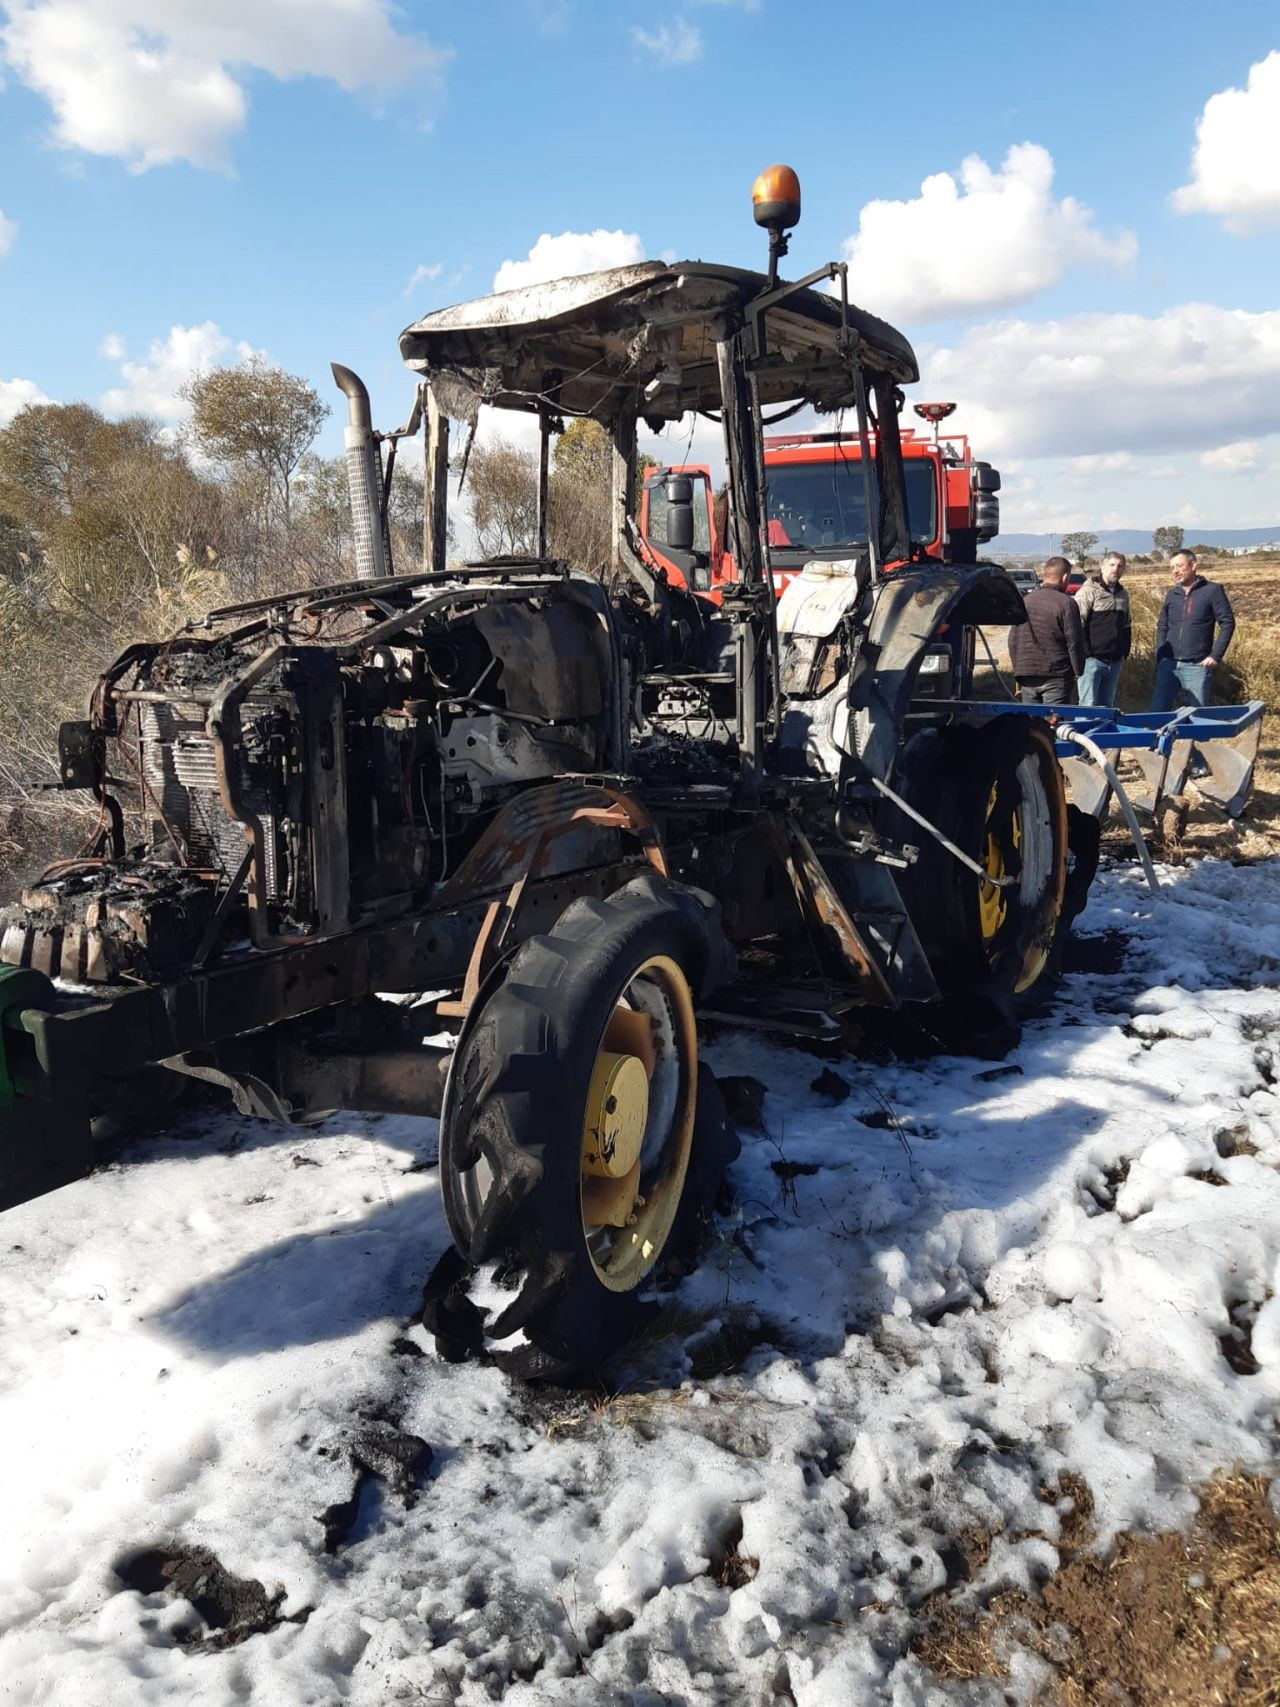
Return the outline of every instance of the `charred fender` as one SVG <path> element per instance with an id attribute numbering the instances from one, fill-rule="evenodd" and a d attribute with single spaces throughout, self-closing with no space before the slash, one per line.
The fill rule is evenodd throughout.
<path id="1" fill-rule="evenodd" d="M 906 713 L 914 695 L 920 663 L 940 625 L 961 623 L 1012 626 L 1026 621 L 1022 598 L 1002 569 L 981 566 L 933 565 L 900 571 L 880 583 L 858 660 L 849 680 L 850 743 L 863 768 L 872 775 L 888 781 L 894 765 Z"/>

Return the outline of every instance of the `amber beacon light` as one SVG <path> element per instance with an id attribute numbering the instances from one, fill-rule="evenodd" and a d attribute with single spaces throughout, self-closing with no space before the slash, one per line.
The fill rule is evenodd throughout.
<path id="1" fill-rule="evenodd" d="M 760 174 L 754 182 L 752 193 L 753 212 L 756 223 L 779 235 L 797 224 L 801 213 L 801 191 L 798 177 L 793 169 L 785 165 L 773 165 Z"/>

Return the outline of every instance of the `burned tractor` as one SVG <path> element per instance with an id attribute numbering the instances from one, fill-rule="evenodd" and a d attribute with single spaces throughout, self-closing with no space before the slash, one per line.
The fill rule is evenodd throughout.
<path id="1" fill-rule="evenodd" d="M 401 352 L 424 386 L 431 549 L 421 573 L 390 574 L 380 524 L 382 461 L 360 381 L 335 369 L 352 407 L 347 439 L 362 576 L 217 610 L 162 641 L 132 646 L 102 676 L 86 720 L 62 729 L 61 779 L 97 798 L 100 828 L 83 856 L 49 869 L 0 920 L 0 1202 L 7 1206 L 81 1175 L 92 1165 L 95 1121 L 145 1071 L 223 1085 L 245 1112 L 297 1123 L 343 1107 L 439 1115 L 441 1191 L 456 1251 L 428 1289 L 430 1317 L 449 1349 L 484 1339 L 524 1375 L 561 1378 L 596 1364 L 629 1337 L 642 1288 L 660 1265 L 691 1258 L 737 1141 L 698 1048 L 698 1016 L 833 1038 L 853 1005 L 892 1009 L 949 1000 L 1011 1028 L 1016 1000 L 1042 977 L 1088 873 L 1087 849 L 1069 884 L 1069 808 L 1048 722 L 916 692 L 921 662 L 949 625 L 1020 623 L 1023 601 L 998 568 L 919 558 L 909 534 L 897 418 L 917 363 L 904 337 L 846 301 L 844 267 L 832 264 L 793 284 L 775 276 L 799 195 L 785 170 L 766 179 L 756 208 L 773 241 L 769 274 L 701 263 L 645 263 L 517 290 L 431 314 L 402 334 Z M 716 606 L 670 584 L 641 554 L 631 514 L 638 422 L 660 427 L 696 411 L 722 421 L 736 579 Z M 761 432 L 771 413 L 805 404 L 847 423 L 860 444 L 862 543 L 844 559 L 815 561 L 775 600 L 770 569 Z M 474 424 L 482 407 L 526 411 L 541 427 L 539 550 L 527 558 L 445 564 L 445 421 Z M 580 415 L 603 423 L 613 442 L 611 561 L 571 565 L 546 555 L 548 442 L 564 421 Z M 496 1318 L 463 1308 L 466 1274 L 497 1262 L 509 1292 Z M 667 507 L 675 544 L 689 518 L 679 489 Z"/>

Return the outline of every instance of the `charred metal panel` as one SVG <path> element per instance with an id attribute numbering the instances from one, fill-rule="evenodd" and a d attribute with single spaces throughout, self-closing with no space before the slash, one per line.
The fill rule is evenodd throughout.
<path id="1" fill-rule="evenodd" d="M 415 992 L 461 982 L 488 907 L 488 898 L 476 898 L 463 905 L 268 953 L 249 953 L 202 974 L 144 988 L 125 988 L 101 1001 L 58 997 L 50 1010 L 26 1012 L 23 1026 L 33 1040 L 31 1070 L 40 1082 L 90 1085 L 103 1074 L 115 1074 L 377 992 Z M 520 937 L 546 930 L 575 895 L 607 896 L 646 867 L 642 862 L 629 861 L 546 879 L 531 885 L 520 914 Z"/>
<path id="2" fill-rule="evenodd" d="M 899 430 L 898 411 L 904 399 L 891 376 L 876 373 L 873 378 L 878 440 L 878 451 L 873 462 L 879 498 L 878 519 L 879 560 L 882 565 L 908 561 L 912 548 Z"/>
<path id="3" fill-rule="evenodd" d="M 401 356 L 413 370 L 428 374 L 452 418 L 474 420 L 482 403 L 536 411 L 544 401 L 546 372 L 556 370 L 558 406 L 607 421 L 617 416 L 621 401 L 646 418 L 671 420 L 691 410 L 719 409 L 722 397 L 714 350 L 718 325 L 740 320 L 746 305 L 771 287 L 766 274 L 690 261 L 666 265 L 653 262 L 526 287 L 439 311 L 410 326 L 400 337 Z M 823 409 L 853 403 L 844 327 L 854 331 L 868 364 L 903 384 L 919 377 L 915 357 L 908 340 L 886 323 L 852 306 L 845 322 L 837 298 L 806 288 L 769 311 L 769 353 L 753 372 L 762 405 L 802 398 Z"/>
<path id="4" fill-rule="evenodd" d="M 942 622 L 1006 625 L 1026 620 L 1020 596 L 1003 569 L 932 564 L 899 570 L 879 584 L 861 653 L 860 666 L 850 678 L 851 737 L 857 759 L 865 770 L 886 781 L 891 776 L 920 663 Z"/>
<path id="5" fill-rule="evenodd" d="M 104 742 L 90 721 L 66 721 L 59 725 L 58 741 L 59 751 L 59 771 L 62 787 L 66 790 L 99 788 L 102 780 Z"/>
<path id="6" fill-rule="evenodd" d="M 431 1006 L 405 1008 L 377 1000 L 365 1000 L 320 1016 L 191 1052 L 165 1063 L 176 1071 L 229 1088 L 240 1111 L 260 1118 L 292 1122 L 341 1109 L 435 1117 L 440 1113 L 451 1048 L 425 1041 L 442 1027 Z"/>
<path id="7" fill-rule="evenodd" d="M 350 888 L 346 735 L 342 679 L 335 660 L 327 652 L 302 651 L 291 660 L 285 679 L 296 695 L 299 708 L 299 735 L 305 756 L 306 793 L 301 818 L 309 848 L 306 865 L 309 870 L 314 929 L 323 936 L 342 931 L 350 922 Z"/>
<path id="8" fill-rule="evenodd" d="M 589 814 L 621 814 L 630 833 L 645 851 L 659 847 L 658 834 L 647 812 L 638 802 L 614 790 L 579 781 L 565 781 L 521 792 L 501 810 L 436 899 L 436 907 L 455 906 L 471 895 L 492 894 L 507 890 L 525 872 L 538 849 L 557 830 L 575 819 L 587 826 Z M 616 837 L 617 827 L 593 832 Z M 563 835 L 557 838 L 562 843 L 571 839 Z"/>
<path id="9" fill-rule="evenodd" d="M 0 968 L 0 1211 L 82 1176 L 91 1166 L 92 1146 L 88 1104 L 83 1080 L 65 1079 L 55 1084 L 33 1082 L 29 1069 L 32 1047 L 23 1023 L 27 1008 L 41 1008 L 57 1000 L 49 981 L 34 971 Z"/>
<path id="10" fill-rule="evenodd" d="M 561 599 L 547 602 L 539 610 L 522 603 L 497 604 L 477 611 L 473 622 L 503 667 L 501 681 L 508 709 L 516 715 L 579 721 L 596 717 L 608 704 L 610 662 L 606 637 L 598 616 L 578 604 Z"/>
<path id="11" fill-rule="evenodd" d="M 847 907 L 825 863 L 817 857 L 795 816 L 789 816 L 786 823 L 787 865 L 800 904 L 819 930 L 820 938 L 837 961 L 841 975 L 857 989 L 863 1000 L 875 1005 L 896 1005 L 895 995 L 869 947 L 866 936 Z"/>

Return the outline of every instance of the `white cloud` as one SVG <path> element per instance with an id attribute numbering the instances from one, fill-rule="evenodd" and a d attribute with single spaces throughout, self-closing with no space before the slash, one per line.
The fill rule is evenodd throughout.
<path id="1" fill-rule="evenodd" d="M 1279 49 L 1251 67 L 1246 90 L 1231 87 L 1210 97 L 1197 124 L 1197 138 L 1192 161 L 1192 182 L 1173 193 L 1172 206 L 1180 213 L 1205 212 L 1221 217 L 1229 231 L 1241 236 L 1264 224 L 1280 220 L 1280 53 Z"/>
<path id="2" fill-rule="evenodd" d="M 116 352 L 111 359 L 120 359 L 124 386 L 106 391 L 101 400 L 104 408 L 113 413 L 139 412 L 175 421 L 185 416 L 189 407 L 178 392 L 189 379 L 229 359 L 245 359 L 256 353 L 246 342 L 233 343 L 212 320 L 191 327 L 173 326 L 165 339 L 152 340 L 145 363 L 126 360 L 123 342 L 111 334 L 103 343 L 103 354 L 110 340 Z"/>
<path id="3" fill-rule="evenodd" d="M 1280 311 L 1248 312 L 1190 303 L 1149 318 L 1137 314 L 1081 315 L 1040 323 L 1011 318 L 973 327 L 954 346 L 934 349 L 926 356 L 921 396 L 957 398 L 981 456 L 1091 456 L 1107 452 L 1207 451 L 1274 430 L 1275 398 L 1280 382 Z"/>
<path id="4" fill-rule="evenodd" d="M 444 270 L 443 263 L 419 264 L 404 287 L 403 295 L 407 298 L 421 285 L 439 279 Z"/>
<path id="5" fill-rule="evenodd" d="M 1109 473 L 1130 468 L 1133 464 L 1133 457 L 1128 451 L 1111 452 L 1079 455 L 1070 458 L 1070 466 L 1073 472 L 1089 475 L 1100 473 Z"/>
<path id="6" fill-rule="evenodd" d="M 1199 461 L 1204 468 L 1230 474 L 1250 474 L 1258 471 L 1262 464 L 1262 445 L 1256 440 L 1244 440 L 1218 446 L 1201 454 Z"/>
<path id="7" fill-rule="evenodd" d="M 570 0 L 525 0 L 526 7 L 530 10 L 536 26 L 545 34 L 550 35 L 561 34 L 568 28 L 571 10 Z"/>
<path id="8" fill-rule="evenodd" d="M 845 241 L 851 299 L 877 313 L 914 320 L 987 310 L 1023 302 L 1057 282 L 1071 266 L 1082 263 L 1122 266 L 1134 258 L 1137 241 L 1126 231 L 1108 239 L 1095 228 L 1093 211 L 1069 196 L 1056 201 L 1052 193 L 1054 165 L 1048 150 L 1030 142 L 1011 147 L 998 171 L 974 154 L 962 161 L 958 180 L 946 171 L 924 179 L 919 197 L 905 201 L 872 200 L 861 209 L 858 233 Z"/>
<path id="9" fill-rule="evenodd" d="M 920 395 L 958 399 L 957 426 L 970 434 L 977 454 L 993 461 L 1002 471 L 1002 525 L 1006 532 L 1121 525 L 1144 528 L 1175 519 L 1190 505 L 1196 523 L 1217 526 L 1274 526 L 1280 519 L 1276 485 L 1269 478 L 1244 479 L 1257 440 L 1260 476 L 1278 451 L 1274 398 L 1280 383 L 1280 311 L 1252 313 L 1186 303 L 1158 315 L 1080 315 L 1039 324 L 1012 317 L 971 328 L 953 346 L 927 351 Z"/>
<path id="10" fill-rule="evenodd" d="M 112 332 L 105 335 L 99 344 L 99 353 L 108 359 L 114 361 L 119 361 L 124 358 L 126 351 L 126 346 L 123 339 L 119 334 Z"/>
<path id="11" fill-rule="evenodd" d="M 652 32 L 633 26 L 630 33 L 635 44 L 668 65 L 690 65 L 702 58 L 703 42 L 700 28 L 692 25 L 682 18 L 676 18 L 671 24 L 664 23 Z"/>
<path id="12" fill-rule="evenodd" d="M 386 89 L 439 73 L 447 57 L 421 37 L 397 32 L 386 0 L 310 0 L 304 9 L 296 0 L 74 0 L 7 0 L 8 24 L 0 33 L 4 58 L 19 78 L 47 99 L 55 112 L 54 140 L 62 146 L 126 160 L 135 171 L 179 160 L 209 169 L 227 166 L 229 139 L 244 126 L 246 115 L 245 73 L 262 72 L 278 79 L 312 76 L 332 81 L 345 90 Z"/>
<path id="13" fill-rule="evenodd" d="M 4 256 L 12 246 L 17 236 L 18 228 L 17 223 L 9 219 L 0 210 L 0 257 Z"/>
<path id="14" fill-rule="evenodd" d="M 498 268 L 493 281 L 493 291 L 510 290 L 556 279 L 636 263 L 645 260 L 644 246 L 636 233 L 598 229 L 588 233 L 567 231 L 555 236 L 545 233 L 539 237 L 526 258 L 520 260 L 506 259 Z"/>
<path id="15" fill-rule="evenodd" d="M 1206 468 L 1194 453 L 1184 451 L 1171 458 L 1135 456 L 1123 467 L 1082 469 L 1077 460 L 1050 457 L 1002 462 L 1001 520 L 1003 533 L 1027 532 L 1045 535 L 1083 527 L 1099 532 L 1105 545 L 1108 531 L 1120 528 L 1150 529 L 1167 522 L 1224 527 L 1275 526 L 1280 518 L 1272 493 L 1264 483 L 1245 482 Z"/>
<path id="16" fill-rule="evenodd" d="M 722 426 L 699 415 L 687 414 L 681 418 L 666 424 L 661 433 L 653 434 L 640 423 L 638 448 L 665 466 L 687 464 L 710 467 L 713 484 L 719 484 L 723 478 L 725 464 Z"/>
<path id="17" fill-rule="evenodd" d="M 6 425 L 27 405 L 46 403 L 50 400 L 32 380 L 21 378 L 15 378 L 10 380 L 0 380 L 0 427 Z"/>

